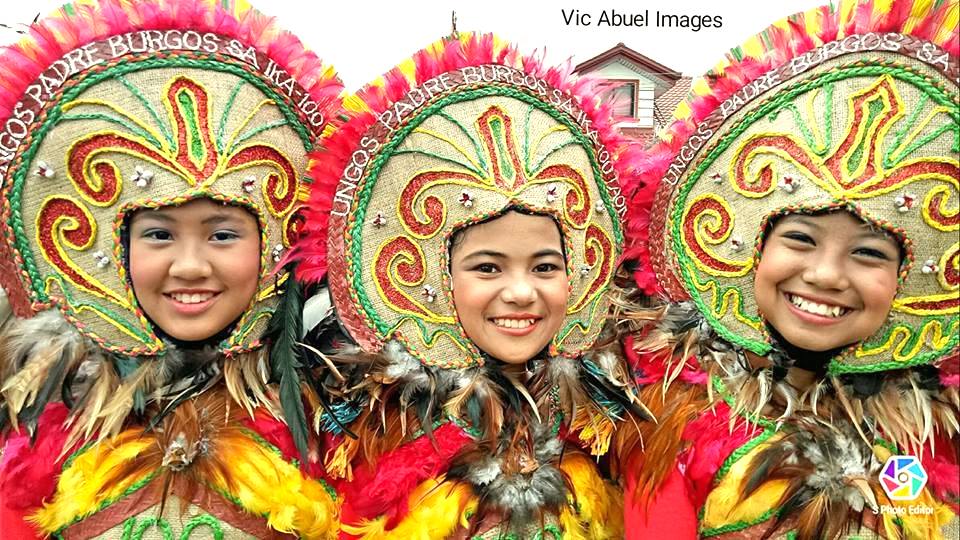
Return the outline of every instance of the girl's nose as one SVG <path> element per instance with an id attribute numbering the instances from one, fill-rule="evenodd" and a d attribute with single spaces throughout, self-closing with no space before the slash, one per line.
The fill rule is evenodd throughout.
<path id="1" fill-rule="evenodd" d="M 802 274 L 803 280 L 812 285 L 825 290 L 841 290 L 850 286 L 850 279 L 841 254 L 827 254 L 820 257 L 813 257 L 808 260 L 807 266 Z"/>
<path id="2" fill-rule="evenodd" d="M 185 280 L 196 280 L 205 278 L 210 276 L 212 272 L 212 266 L 204 249 L 194 246 L 186 246 L 176 254 L 168 273 L 173 277 Z"/>
<path id="3" fill-rule="evenodd" d="M 536 298 L 536 290 L 528 280 L 524 278 L 514 278 L 501 290 L 501 298 L 504 302 L 519 305 L 527 305 L 533 303 Z"/>

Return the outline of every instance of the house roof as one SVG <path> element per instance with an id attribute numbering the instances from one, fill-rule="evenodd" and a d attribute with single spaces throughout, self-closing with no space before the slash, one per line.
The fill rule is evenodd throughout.
<path id="1" fill-rule="evenodd" d="M 681 73 L 675 71 L 631 49 L 621 42 L 604 52 L 579 64 L 575 67 L 575 71 L 579 73 L 597 68 L 616 58 L 621 56 L 652 74 L 671 83 L 676 83 L 681 77 Z"/>
<path id="2" fill-rule="evenodd" d="M 655 99 L 654 109 L 655 121 L 661 125 L 668 125 L 671 121 L 673 114 L 678 106 L 686 97 L 691 90 L 692 82 L 692 77 L 680 77 L 672 87 L 664 92 Z"/>

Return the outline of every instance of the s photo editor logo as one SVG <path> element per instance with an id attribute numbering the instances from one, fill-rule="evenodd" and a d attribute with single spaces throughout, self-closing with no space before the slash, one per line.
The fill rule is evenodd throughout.
<path id="1" fill-rule="evenodd" d="M 921 493 L 928 480 L 928 475 L 917 458 L 913 456 L 904 456 L 894 455 L 889 458 L 881 470 L 879 480 L 882 488 L 891 500 L 898 501 L 910 501 L 916 499 Z"/>

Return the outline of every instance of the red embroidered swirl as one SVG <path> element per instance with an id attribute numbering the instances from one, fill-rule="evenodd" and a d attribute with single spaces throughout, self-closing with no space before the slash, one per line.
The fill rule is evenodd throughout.
<path id="1" fill-rule="evenodd" d="M 592 204 L 588 187 L 583 176 L 571 167 L 564 164 L 558 164 L 549 166 L 536 175 L 536 180 L 548 180 L 553 179 L 572 184 L 573 189 L 568 190 L 565 199 L 565 211 L 568 219 L 575 227 L 583 227 L 589 219 L 592 208 Z"/>
<path id="2" fill-rule="evenodd" d="M 113 294 L 92 281 L 66 255 L 60 245 L 61 240 L 65 246 L 77 251 L 88 249 L 92 244 L 97 231 L 96 223 L 86 211 L 75 201 L 64 197 L 51 197 L 44 202 L 37 216 L 37 237 L 39 245 L 49 263 L 55 267 L 73 283 L 85 290 L 114 299 Z"/>
<path id="3" fill-rule="evenodd" d="M 574 306 L 568 309 L 568 313 L 575 313 L 584 308 L 592 299 L 599 289 L 607 283 L 611 275 L 614 259 L 613 244 L 600 227 L 591 223 L 586 230 L 584 259 L 586 264 L 594 268 L 599 267 L 599 271 L 585 293 Z"/>
<path id="4" fill-rule="evenodd" d="M 682 236 L 684 242 L 695 256 L 697 260 L 712 270 L 727 273 L 735 273 L 743 271 L 748 263 L 737 264 L 721 260 L 710 254 L 702 243 L 698 230 L 702 230 L 708 242 L 712 244 L 717 244 L 723 241 L 730 232 L 732 225 L 732 217 L 724 205 L 711 195 L 695 201 L 685 215 L 682 225 Z"/>
<path id="5" fill-rule="evenodd" d="M 295 169 L 288 158 L 275 148 L 263 145 L 253 145 L 241 149 L 232 155 L 227 162 L 225 174 L 235 170 L 258 165 L 265 165 L 273 167 L 276 171 L 269 174 L 263 185 L 263 194 L 272 214 L 278 216 L 286 214 L 296 202 L 297 196 L 298 181 Z"/>
<path id="6" fill-rule="evenodd" d="M 406 286 L 415 286 L 421 284 L 425 277 L 425 263 L 422 254 L 412 240 L 406 237 L 396 237 L 381 248 L 374 261 L 374 275 L 384 299 L 395 309 L 425 317 L 433 316 L 416 303 L 405 293 L 395 286 L 392 278 L 395 274 L 400 283 Z"/>

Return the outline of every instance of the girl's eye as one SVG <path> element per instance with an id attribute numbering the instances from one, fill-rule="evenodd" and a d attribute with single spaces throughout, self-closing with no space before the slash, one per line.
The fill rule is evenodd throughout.
<path id="1" fill-rule="evenodd" d="M 816 242 L 807 234 L 802 232 L 796 231 L 788 231 L 790 232 L 783 233 L 782 236 L 784 238 L 805 244 L 816 245 Z"/>
<path id="2" fill-rule="evenodd" d="M 144 231 L 141 237 L 147 239 L 157 241 L 169 241 L 173 239 L 172 235 L 169 231 L 161 229 L 149 229 Z"/>
<path id="3" fill-rule="evenodd" d="M 541 263 L 534 268 L 534 272 L 543 273 L 553 272 L 560 270 L 559 266 L 553 263 Z"/>
<path id="4" fill-rule="evenodd" d="M 210 238 L 216 242 L 226 242 L 238 239 L 239 235 L 232 231 L 225 230 L 223 231 L 217 231 L 212 234 Z"/>
<path id="5" fill-rule="evenodd" d="M 879 250 L 865 247 L 861 247 L 854 250 L 854 254 L 885 261 L 891 259 L 887 254 Z"/>
<path id="6" fill-rule="evenodd" d="M 474 271 L 482 273 L 495 273 L 499 270 L 495 264 L 491 263 L 483 263 L 476 265 L 473 269 Z"/>

